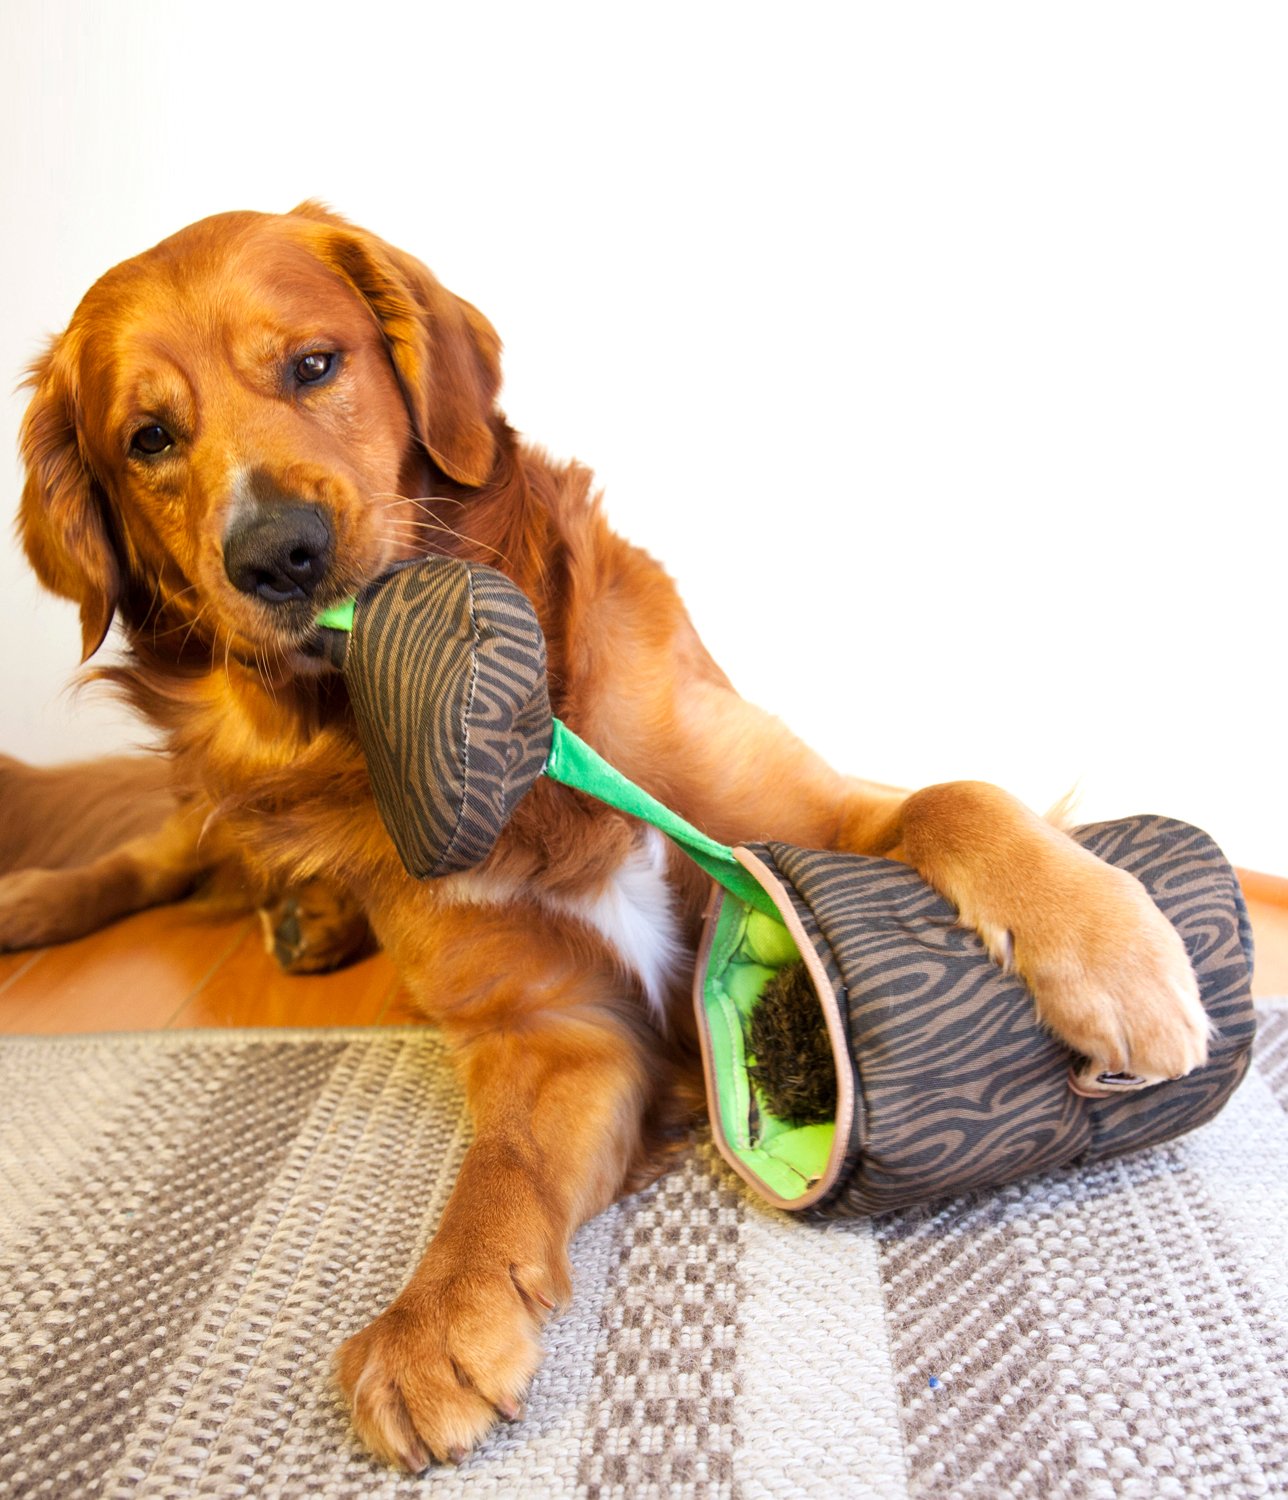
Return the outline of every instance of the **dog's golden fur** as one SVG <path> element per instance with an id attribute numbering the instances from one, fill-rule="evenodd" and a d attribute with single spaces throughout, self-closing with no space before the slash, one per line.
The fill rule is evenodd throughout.
<path id="1" fill-rule="evenodd" d="M 513 1416 L 539 1360 L 540 1323 L 569 1296 L 568 1242 L 576 1226 L 656 1168 L 686 1101 L 688 983 L 683 958 L 646 976 L 637 943 L 602 919 L 606 891 L 655 924 L 659 953 L 693 944 L 705 883 L 676 855 L 655 866 L 655 848 L 630 820 L 547 781 L 535 787 L 482 871 L 420 886 L 405 876 L 376 815 L 343 686 L 314 653 L 313 608 L 359 589 L 399 559 L 438 550 L 502 567 L 532 598 L 548 638 L 554 711 L 624 771 L 719 840 L 762 838 L 884 854 L 913 864 L 1030 986 L 1042 1018 L 1098 1071 L 1128 1069 L 1152 1078 L 1185 1073 L 1205 1057 L 1206 1026 L 1183 945 L 1134 880 L 1094 859 L 995 787 L 954 782 L 905 797 L 837 774 L 773 719 L 739 699 L 701 644 L 666 573 L 608 529 L 586 471 L 519 442 L 498 410 L 499 342 L 489 323 L 411 258 L 313 204 L 288 215 L 229 214 L 200 222 L 103 277 L 37 367 L 24 434 L 23 544 L 43 581 L 79 605 L 87 657 L 118 616 L 132 660 L 108 673 L 164 732 L 178 785 L 207 804 L 263 880 L 334 876 L 355 893 L 427 1016 L 444 1030 L 466 1083 L 476 1134 L 437 1232 L 403 1293 L 340 1350 L 339 1370 L 358 1434 L 378 1455 L 411 1468 L 466 1452 L 500 1415 Z M 334 545 L 316 598 L 277 604 L 233 585 L 223 551 L 248 507 L 305 502 L 326 517 Z"/>
<path id="2" fill-rule="evenodd" d="M 198 828 L 190 802 L 176 795 L 168 765 L 158 757 L 124 756 L 55 767 L 32 767 L 6 755 L 0 760 L 0 951 L 58 942 L 83 935 L 140 908 L 185 897 L 217 862 L 213 842 L 199 858 L 196 851 Z"/>
<path id="3" fill-rule="evenodd" d="M 329 971 L 370 952 L 373 937 L 361 909 L 341 884 L 316 879 L 278 887 L 251 875 L 234 844 L 198 797 L 177 795 L 169 764 L 156 755 L 125 755 L 40 768 L 0 754 L 0 953 L 76 939 L 141 909 L 198 895 L 195 911 L 205 918 L 225 918 L 258 909 L 267 947 L 285 971 L 299 974 Z"/>
<path id="4" fill-rule="evenodd" d="M 155 831 L 178 807 L 169 770 L 164 761 L 155 756 L 123 755 L 53 767 L 32 767 L 10 756 L 0 754 L 0 872 L 29 868 L 58 870 L 84 864 L 112 852 L 126 842 Z"/>

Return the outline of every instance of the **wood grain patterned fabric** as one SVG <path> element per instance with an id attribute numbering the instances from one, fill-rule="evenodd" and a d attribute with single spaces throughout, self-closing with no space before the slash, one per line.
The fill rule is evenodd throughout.
<path id="1" fill-rule="evenodd" d="M 575 1303 L 545 1334 L 548 1353 L 520 1422 L 503 1426 L 461 1466 L 414 1478 L 384 1470 L 354 1447 L 329 1368 L 334 1347 L 394 1297 L 442 1213 L 470 1136 L 463 1097 L 430 1030 L 209 1032 L 0 1041 L 0 1496 L 180 1500 L 201 1496 L 286 1500 L 483 1500 L 780 1499 L 787 1495 L 884 1500 L 1281 1495 L 1288 1485 L 1288 1001 L 1263 1011 L 1254 1069 L 1222 1113 L 1203 1130 L 1147 1151 L 875 1218 L 813 1222 L 765 1208 L 703 1143 L 660 1183 L 592 1220 L 574 1241 Z"/>
<path id="2" fill-rule="evenodd" d="M 419 880 L 472 868 L 489 855 L 514 808 L 542 770 L 552 741 L 544 640 L 528 599 L 496 571 L 445 558 L 425 560 L 388 577 L 359 602 L 344 667 L 377 805 L 406 869 Z"/>
<path id="3" fill-rule="evenodd" d="M 1205 1123 L 1223 1106 L 1246 1072 L 1255 1025 L 1251 1000 L 1251 933 L 1237 880 L 1217 845 L 1199 829 L 1162 817 L 1138 817 L 1076 829 L 1073 836 L 1096 855 L 1135 874 L 1179 931 L 1187 946 L 1215 1032 L 1207 1065 L 1187 1078 L 1093 1102 L 1067 1087 L 1068 1052 L 1036 1022 L 1032 1001 L 1022 982 L 993 965 L 976 934 L 958 926 L 955 911 L 907 867 L 894 862 L 772 844 L 747 846 L 783 884 L 837 985 L 859 1102 L 848 1155 L 832 1194 L 809 1211 L 842 1214 L 881 1212 L 1076 1161 L 1088 1161 L 1153 1144 Z"/>

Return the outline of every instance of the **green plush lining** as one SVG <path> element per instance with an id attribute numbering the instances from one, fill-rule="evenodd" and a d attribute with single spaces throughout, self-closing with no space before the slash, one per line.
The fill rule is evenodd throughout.
<path id="1" fill-rule="evenodd" d="M 764 988 L 778 968 L 799 959 L 799 951 L 785 925 L 729 894 L 722 902 L 703 980 L 704 1003 L 712 1056 L 716 1101 L 724 1140 L 745 1167 L 779 1197 L 790 1201 L 802 1196 L 827 1168 L 835 1132 L 834 1123 L 800 1125 L 771 1116 L 746 1067 L 756 1060 L 748 1051 L 747 1037 L 751 1014 Z"/>

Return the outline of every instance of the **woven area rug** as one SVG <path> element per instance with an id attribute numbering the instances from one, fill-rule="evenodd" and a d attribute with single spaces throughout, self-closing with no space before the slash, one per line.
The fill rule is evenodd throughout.
<path id="1" fill-rule="evenodd" d="M 588 1224 L 575 1242 L 576 1304 L 547 1331 L 548 1356 L 522 1422 L 503 1428 L 462 1466 L 412 1478 L 382 1469 L 354 1449 L 328 1374 L 331 1351 L 394 1296 L 435 1224 L 469 1137 L 461 1099 L 431 1031 L 213 1032 L 11 1040 L 0 1044 L 0 1413 L 0 1495 L 141 1497 L 660 1496 L 1250 1496 L 1288 1493 L 1288 1007 L 1263 1007 L 1256 1066 L 1223 1115 L 1195 1135 L 1137 1156 L 877 1220 L 814 1226 L 759 1207 L 705 1145 L 663 1181 Z"/>

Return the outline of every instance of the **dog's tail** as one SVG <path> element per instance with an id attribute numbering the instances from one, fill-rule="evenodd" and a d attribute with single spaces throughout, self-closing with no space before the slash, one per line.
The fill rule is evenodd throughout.
<path id="1" fill-rule="evenodd" d="M 1066 790 L 1044 814 L 1044 820 L 1063 831 L 1068 831 L 1074 824 L 1077 810 L 1082 800 L 1083 791 L 1080 779 Z"/>

